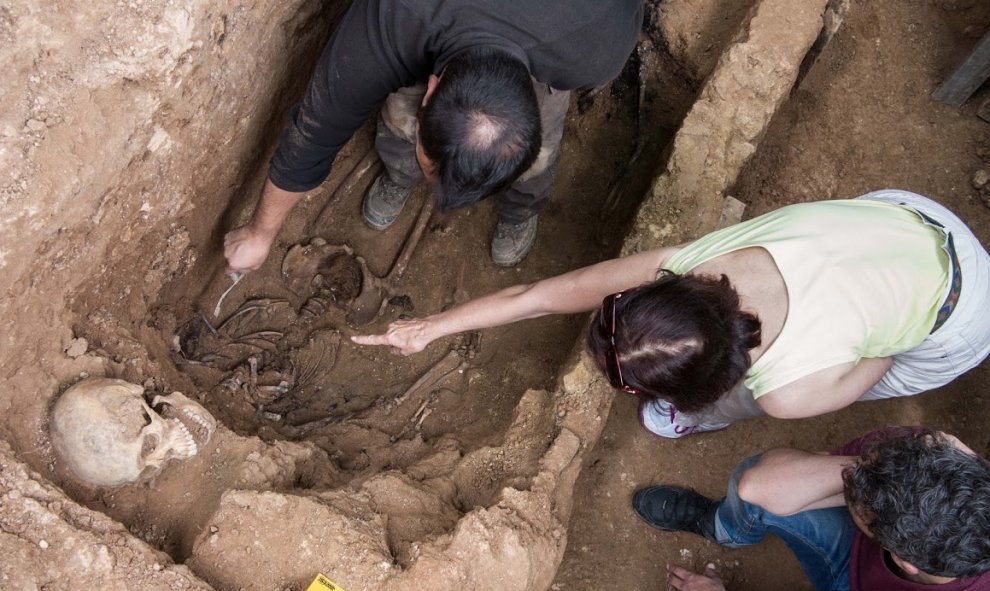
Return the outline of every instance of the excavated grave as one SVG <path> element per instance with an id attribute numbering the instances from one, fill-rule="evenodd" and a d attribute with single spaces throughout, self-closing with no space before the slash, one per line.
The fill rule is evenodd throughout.
<path id="1" fill-rule="evenodd" d="M 155 588 L 303 588 L 320 571 L 346 589 L 400 589 L 415 585 L 453 589 L 546 589 L 564 552 L 573 491 L 585 454 L 597 441 L 613 395 L 575 343 L 578 322 L 544 325 L 543 333 L 508 337 L 468 334 L 437 344 L 413 360 L 389 359 L 389 352 L 352 347 L 344 337 L 357 332 L 347 321 L 347 297 L 362 290 L 350 253 L 317 260 L 318 280 L 303 290 L 281 278 L 282 265 L 250 275 L 233 292 L 223 321 L 206 317 L 222 290 L 218 266 L 195 261 L 208 243 L 205 229 L 189 232 L 172 225 L 171 216 L 195 203 L 196 186 L 166 204 L 129 203 L 122 197 L 151 190 L 155 179 L 182 164 L 178 142 L 217 141 L 205 128 L 183 132 L 178 123 L 203 116 L 188 112 L 149 130 L 146 148 L 129 156 L 132 184 L 111 189 L 86 220 L 92 226 L 148 207 L 148 233 L 135 240 L 165 243 L 138 282 L 108 261 L 125 260 L 129 248 L 106 238 L 71 255 L 50 244 L 44 261 L 91 270 L 92 282 L 67 286 L 12 268 L 20 282 L 46 294 L 69 288 L 111 300 L 87 310 L 85 297 L 70 298 L 71 309 L 84 311 L 71 336 L 56 320 L 42 332 L 74 355 L 42 348 L 40 354 L 6 353 L 4 368 L 14 367 L 4 410 L 33 418 L 4 430 L 21 453 L 33 448 L 44 430 L 47 405 L 27 398 L 41 384 L 69 386 L 80 374 L 110 374 L 141 383 L 150 390 L 180 389 L 195 397 L 223 423 L 208 446 L 187 462 L 170 464 L 151 485 L 102 489 L 75 483 L 56 462 L 38 464 L 77 500 L 127 525 L 130 535 L 104 516 L 70 525 L 87 531 L 87 537 L 63 534 L 69 517 L 58 511 L 29 521 L 38 548 L 108 557 L 73 565 L 82 581 L 107 575 L 137 581 L 121 564 L 140 571 L 140 585 Z M 712 228 L 732 182 L 796 78 L 802 60 L 819 33 L 825 1 L 763 0 L 747 15 L 675 138 L 669 164 L 653 185 L 625 248 L 646 248 Z M 429 268 L 412 261 L 406 280 L 395 282 L 381 322 L 408 312 L 432 311 L 463 300 L 466 284 L 478 295 L 494 287 L 480 276 L 488 272 L 500 281 L 531 280 L 595 255 L 579 249 L 530 275 L 491 271 L 477 254 L 447 252 L 453 242 L 485 247 L 482 212 L 431 222 L 421 245 Z M 232 44 L 248 49 L 243 27 L 261 22 L 277 7 L 265 4 L 249 16 L 233 6 L 199 4 L 177 12 L 162 2 L 158 16 L 164 39 L 183 39 L 163 65 L 147 54 L 143 79 L 149 88 L 177 88 L 170 79 L 201 81 L 200 63 L 225 63 L 242 70 L 251 62 L 227 58 Z M 279 263 L 294 244 L 354 244 L 377 276 L 385 277 L 405 234 L 373 240 L 363 228 L 322 230 L 318 237 L 304 228 L 279 246 Z M 157 99 L 151 92 L 132 117 L 169 115 L 188 104 L 217 102 L 220 95 L 171 90 Z M 6 487 L 0 515 L 11 517 L 19 489 L 47 485 L 7 455 L 3 458 L 17 479 Z M 65 571 L 41 566 L 42 552 L 19 550 L 31 567 L 17 573 L 3 566 L 3 577 L 52 584 Z M 302 3 L 280 21 L 318 46 L 312 23 L 326 16 Z M 598 137 L 579 128 L 565 146 L 565 161 Z M 20 5 L 15 22 L 25 31 L 46 21 Z M 259 179 L 218 174 L 248 194 Z M 601 100 L 591 113 L 602 128 L 611 114 Z M 527 377 L 547 375 L 543 390 L 520 387 Z M 344 157 L 357 161 L 366 148 L 358 137 Z M 81 98 L 65 107 L 66 116 L 81 117 Z M 56 503 L 74 514 L 87 510 L 61 497 Z M 110 9 L 97 7 L 88 16 L 102 22 Z M 250 121 L 247 109 L 229 115 L 238 122 Z M 564 179 L 581 173 L 574 164 L 560 173 Z M 763 32 L 788 30 L 769 44 Z M 558 353 L 540 358 L 540 352 L 555 342 Z M 168 553 L 171 560 L 135 539 L 131 534 Z M 233 85 L 234 75 L 219 71 L 220 82 Z M 605 195 L 607 187 L 589 185 L 587 191 Z M 259 127 L 249 140 L 272 134 Z M 11 335 L 33 344 L 39 336 Z M 536 362 L 551 368 L 526 372 Z M 29 373 L 43 365 L 43 379 Z M 29 163 L 43 157 L 26 151 Z M 15 533 L 4 519 L 5 536 Z"/>

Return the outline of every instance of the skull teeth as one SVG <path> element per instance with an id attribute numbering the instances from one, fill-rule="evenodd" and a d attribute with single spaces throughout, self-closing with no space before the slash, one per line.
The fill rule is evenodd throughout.
<path id="1" fill-rule="evenodd" d="M 183 436 L 183 440 L 178 447 L 187 458 L 194 456 L 198 453 L 198 445 L 187 427 L 183 424 L 179 423 L 179 428 Z"/>
<path id="2" fill-rule="evenodd" d="M 205 430 L 208 436 L 212 431 L 212 427 L 209 422 L 199 415 L 200 414 L 195 413 L 188 409 L 182 409 L 182 414 L 187 418 L 192 421 Z"/>
<path id="3" fill-rule="evenodd" d="M 184 425 L 183 434 L 189 433 L 196 443 L 196 448 L 190 453 L 195 453 L 199 446 L 204 445 L 209 442 L 216 427 L 215 421 L 204 408 L 188 399 L 176 391 L 170 397 L 156 396 L 152 405 L 164 404 L 162 415 Z"/>

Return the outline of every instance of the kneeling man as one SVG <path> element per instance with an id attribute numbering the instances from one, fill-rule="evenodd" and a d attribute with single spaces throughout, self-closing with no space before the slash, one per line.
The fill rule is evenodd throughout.
<path id="1" fill-rule="evenodd" d="M 726 496 L 719 500 L 709 499 L 692 490 L 674 486 L 654 486 L 638 490 L 632 500 L 635 513 L 648 524 L 666 531 L 688 531 L 730 548 L 757 544 L 768 532 L 779 536 L 788 546 L 817 590 L 905 591 L 990 591 L 990 464 L 952 436 L 918 428 L 898 428 L 871 433 L 829 454 L 777 448 L 742 461 L 731 478 Z M 685 591 L 724 590 L 712 567 L 701 575 L 674 566 L 667 577 L 672 588 Z"/>

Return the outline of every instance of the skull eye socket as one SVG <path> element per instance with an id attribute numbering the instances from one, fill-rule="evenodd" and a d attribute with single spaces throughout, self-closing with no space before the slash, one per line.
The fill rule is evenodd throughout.
<path id="1" fill-rule="evenodd" d="M 149 435 L 143 439 L 142 443 L 141 456 L 145 457 L 154 452 L 158 447 L 160 443 L 160 438 L 156 435 Z"/>

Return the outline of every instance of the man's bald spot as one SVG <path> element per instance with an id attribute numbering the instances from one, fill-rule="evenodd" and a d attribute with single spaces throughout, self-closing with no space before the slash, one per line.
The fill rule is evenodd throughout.
<path id="1" fill-rule="evenodd" d="M 478 151 L 485 151 L 490 149 L 501 140 L 506 132 L 506 126 L 503 122 L 480 111 L 475 111 L 469 116 L 470 127 L 467 145 L 471 148 Z"/>

